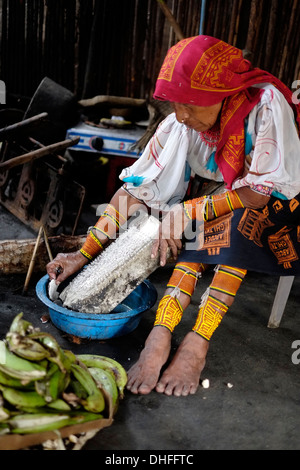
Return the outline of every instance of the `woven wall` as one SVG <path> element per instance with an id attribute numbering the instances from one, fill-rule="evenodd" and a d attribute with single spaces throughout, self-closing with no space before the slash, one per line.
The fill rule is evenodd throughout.
<path id="1" fill-rule="evenodd" d="M 0 61 L 0 79 L 5 80 L 8 95 L 31 97 L 42 79 L 47 76 L 74 92 L 80 98 L 86 98 L 101 94 L 146 98 L 151 96 L 157 74 L 167 49 L 179 39 L 156 0 L 0 0 L 2 11 L 0 29 L 1 40 Z M 165 0 L 184 36 L 196 35 L 200 32 L 215 36 L 252 53 L 251 59 L 255 64 L 275 74 L 291 87 L 293 80 L 300 78 L 299 30 L 300 14 L 300 1 L 294 0 Z"/>

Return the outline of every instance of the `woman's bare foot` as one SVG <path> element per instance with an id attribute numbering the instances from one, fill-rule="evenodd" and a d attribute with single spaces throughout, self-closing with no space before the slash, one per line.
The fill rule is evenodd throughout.
<path id="1" fill-rule="evenodd" d="M 209 343 L 196 333 L 190 331 L 186 336 L 176 352 L 175 356 L 170 365 L 163 374 L 156 387 L 156 391 L 167 395 L 184 396 L 195 393 L 198 389 L 201 373 L 205 365 Z"/>
<path id="2" fill-rule="evenodd" d="M 171 345 L 171 333 L 166 327 L 156 326 L 151 331 L 145 343 L 145 346 L 141 353 L 140 357 L 136 364 L 128 371 L 128 376 L 127 389 L 136 394 L 148 394 L 154 389 L 158 381 L 161 369 L 169 357 Z"/>

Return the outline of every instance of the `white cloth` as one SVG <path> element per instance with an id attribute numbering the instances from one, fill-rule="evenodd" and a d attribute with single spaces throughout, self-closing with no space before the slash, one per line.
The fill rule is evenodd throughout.
<path id="1" fill-rule="evenodd" d="M 135 197 L 144 201 L 149 207 L 162 208 L 166 209 L 170 206 L 179 202 L 184 198 L 189 182 L 191 171 L 204 178 L 216 181 L 223 182 L 223 178 L 214 160 L 216 148 L 208 145 L 199 133 L 178 122 L 174 112 L 162 122 L 140 157 L 133 165 L 123 170 L 119 178 L 124 181 L 126 189 Z M 300 143 L 294 119 L 293 111 L 283 96 L 273 85 L 264 84 L 264 92 L 260 101 L 250 113 L 245 123 L 246 138 L 244 174 L 233 182 L 233 189 L 249 185 L 253 190 L 268 195 L 272 194 L 285 199 L 291 199 L 300 192 Z"/>

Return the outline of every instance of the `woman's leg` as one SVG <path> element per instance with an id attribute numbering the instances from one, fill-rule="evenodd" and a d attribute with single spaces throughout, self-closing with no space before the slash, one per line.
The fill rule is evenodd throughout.
<path id="1" fill-rule="evenodd" d="M 227 266 L 219 266 L 208 290 L 204 295 L 196 321 L 192 331 L 185 337 L 169 367 L 166 370 L 157 384 L 156 389 L 158 392 L 176 396 L 194 394 L 199 386 L 200 376 L 204 367 L 209 346 L 209 342 L 213 333 L 220 323 L 227 310 L 233 303 L 236 294 L 247 271 L 240 269 Z"/>
<path id="2" fill-rule="evenodd" d="M 197 282 L 197 280 L 206 267 L 199 263 L 177 263 L 168 284 L 165 293 L 158 306 L 154 327 L 150 333 L 145 343 L 145 346 L 137 363 L 129 370 L 127 388 L 135 393 L 147 394 L 156 386 L 160 373 L 162 367 L 168 359 L 170 352 L 172 333 L 175 327 L 181 320 L 183 312 L 189 304 Z"/>
<path id="3" fill-rule="evenodd" d="M 207 293 L 203 297 L 203 301 L 200 307 L 195 325 L 192 330 L 208 341 L 209 341 L 213 333 L 220 323 L 227 311 L 229 307 L 233 304 L 235 296 L 247 272 L 248 271 L 223 265 L 217 267 L 216 272 Z"/>

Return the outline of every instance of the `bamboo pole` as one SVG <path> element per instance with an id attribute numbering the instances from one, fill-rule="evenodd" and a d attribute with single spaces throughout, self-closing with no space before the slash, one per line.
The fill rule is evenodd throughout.
<path id="1" fill-rule="evenodd" d="M 257 4 L 257 0 L 252 0 L 251 5 L 248 30 L 246 46 L 245 48 L 253 53 L 254 53 L 254 45 L 256 32 L 257 12 L 258 8 Z"/>
<path id="2" fill-rule="evenodd" d="M 275 35 L 276 31 L 276 24 L 278 12 L 278 0 L 272 0 L 270 10 L 267 38 L 266 40 L 265 57 L 264 61 L 265 63 L 265 67 L 267 70 L 271 70 L 272 64 L 272 56 L 273 56 L 276 43 L 276 39 Z"/>
<path id="3" fill-rule="evenodd" d="M 284 48 L 282 57 L 281 62 L 278 79 L 282 79 L 283 78 L 284 70 L 288 53 L 288 49 L 290 46 L 290 41 L 293 30 L 294 21 L 296 10 L 298 4 L 298 0 L 294 0 L 290 17 L 289 29 L 288 30 Z"/>
<path id="4" fill-rule="evenodd" d="M 177 40 L 181 40 L 185 37 L 179 25 L 174 17 L 172 13 L 164 1 L 165 0 L 157 0 L 158 3 L 161 9 L 165 15 L 171 26 L 172 27 L 177 38 Z"/>

